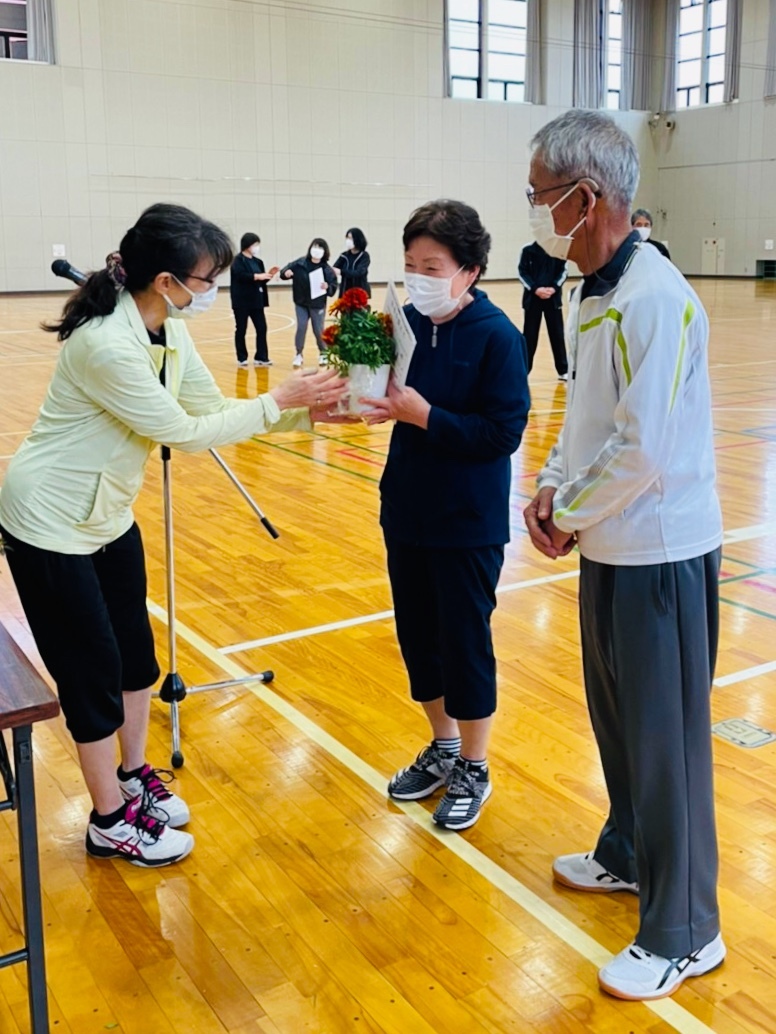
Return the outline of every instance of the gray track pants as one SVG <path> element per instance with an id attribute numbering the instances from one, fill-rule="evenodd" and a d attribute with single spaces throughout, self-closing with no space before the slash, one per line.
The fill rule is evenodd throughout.
<path id="1" fill-rule="evenodd" d="M 594 858 L 609 871 L 627 881 L 640 883 L 640 926 L 636 941 L 643 949 L 666 958 L 683 957 L 713 939 L 720 930 L 716 891 L 718 864 L 714 809 L 710 717 L 710 693 L 718 640 L 718 579 L 720 549 L 707 555 L 682 562 L 632 567 L 606 565 L 582 559 L 579 597 L 585 684 L 589 708 L 612 808 L 594 851 Z"/>
<path id="2" fill-rule="evenodd" d="M 295 335 L 295 348 L 297 355 L 303 352 L 308 321 L 311 321 L 319 351 L 325 351 L 321 338 L 324 327 L 326 312 L 325 308 L 318 309 L 295 305 L 295 310 L 297 325 Z"/>

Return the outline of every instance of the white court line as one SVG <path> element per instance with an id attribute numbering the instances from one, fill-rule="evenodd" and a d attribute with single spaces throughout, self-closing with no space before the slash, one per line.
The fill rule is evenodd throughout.
<path id="1" fill-rule="evenodd" d="M 226 655 L 291 640 L 298 639 L 391 618 L 394 614 L 393 610 L 387 610 L 331 623 L 293 631 L 234 644 L 219 648 L 219 652 Z M 725 533 L 724 543 L 736 543 L 770 535 L 776 533 L 776 521 L 732 530 Z M 578 577 L 579 571 L 576 570 L 498 586 L 496 594 L 510 592 L 572 578 Z"/>
<path id="2" fill-rule="evenodd" d="M 281 642 L 298 639 L 391 618 L 395 615 L 393 610 L 387 610 L 317 626 L 235 644 L 219 648 L 219 652 L 225 655 L 275 644 Z M 575 570 L 496 587 L 496 593 L 504 593 L 572 578 L 578 577 L 579 571 Z"/>
<path id="3" fill-rule="evenodd" d="M 428 812 L 419 805 L 392 801 L 407 817 L 443 845 L 580 955 L 599 968 L 613 957 L 605 948 L 491 859 L 457 834 L 439 830 L 433 823 Z M 290 704 L 260 683 L 247 685 L 252 693 L 380 795 L 385 796 L 386 778 Z M 674 1001 L 665 1000 L 641 1003 L 682 1034 L 713 1034 L 712 1029 Z M 244 678 L 251 674 L 235 661 L 228 659 L 196 633 L 177 621 L 177 634 L 232 678 Z M 148 611 L 166 625 L 168 613 L 149 599 Z"/>
<path id="4" fill-rule="evenodd" d="M 776 670 L 776 661 L 773 661 L 738 671 L 715 679 L 713 685 L 718 687 L 722 687 L 738 683 Z"/>
<path id="5" fill-rule="evenodd" d="M 752 361 L 737 363 L 719 363 L 711 364 L 709 368 L 711 369 L 724 368 L 735 368 L 770 364 L 776 362 L 776 359 L 768 359 L 770 360 Z"/>
<path id="6" fill-rule="evenodd" d="M 757 525 L 750 526 L 732 530 L 725 533 L 724 538 L 725 544 L 747 541 L 758 538 L 771 536 L 776 533 L 776 522 L 770 522 Z"/>
<path id="7" fill-rule="evenodd" d="M 270 313 L 271 316 L 278 318 L 282 318 L 288 321 L 284 325 L 274 328 L 268 331 L 268 334 L 270 334 L 285 330 L 296 325 L 296 320 L 288 315 L 279 313 L 278 314 Z"/>

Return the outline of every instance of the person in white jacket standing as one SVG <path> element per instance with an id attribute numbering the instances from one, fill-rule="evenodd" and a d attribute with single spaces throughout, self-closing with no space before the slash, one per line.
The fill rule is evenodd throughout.
<path id="1" fill-rule="evenodd" d="M 717 899 L 718 862 L 713 797 L 710 698 L 718 635 L 718 575 L 723 528 L 717 494 L 707 356 L 708 320 L 699 299 L 679 272 L 630 229 L 630 209 L 639 177 L 638 155 L 630 137 L 602 112 L 573 110 L 547 124 L 534 136 L 530 180 L 531 221 L 538 242 L 551 255 L 576 261 L 585 279 L 572 295 L 567 324 L 570 368 L 566 418 L 560 437 L 538 478 L 538 493 L 524 513 L 534 546 L 551 559 L 568 552 L 577 542 L 581 555 L 580 616 L 586 694 L 610 800 L 610 811 L 594 850 L 557 857 L 552 871 L 559 884 L 590 892 L 628 891 L 639 895 L 640 924 L 634 941 L 598 972 L 601 987 L 625 999 L 654 999 L 673 993 L 685 978 L 708 972 L 724 960 Z"/>
<path id="2" fill-rule="evenodd" d="M 132 512 L 149 455 L 157 443 L 192 452 L 278 430 L 312 427 L 343 394 L 335 372 L 294 377 L 250 401 L 225 398 L 201 359 L 182 318 L 205 311 L 216 298 L 218 276 L 232 261 L 231 241 L 221 229 L 180 205 L 158 204 L 146 210 L 122 240 L 120 250 L 67 301 L 61 320 L 50 327 L 64 343 L 39 418 L 11 461 L 0 494 L 0 539 L 39 653 L 53 678 L 93 804 L 86 833 L 86 851 L 95 858 L 122 858 L 142 867 L 166 865 L 184 858 L 193 849 L 193 836 L 176 828 L 189 822 L 189 808 L 146 759 L 151 690 L 159 674 L 146 604 L 146 575 L 142 540 Z"/>

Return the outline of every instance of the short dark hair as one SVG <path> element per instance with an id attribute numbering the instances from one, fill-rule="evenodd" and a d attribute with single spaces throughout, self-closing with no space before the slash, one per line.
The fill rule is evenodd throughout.
<path id="1" fill-rule="evenodd" d="M 365 251 L 367 247 L 367 240 L 362 230 L 358 228 L 354 227 L 346 230 L 346 236 L 352 236 L 354 247 L 359 251 Z"/>
<path id="2" fill-rule="evenodd" d="M 631 225 L 633 226 L 639 217 L 645 218 L 649 222 L 650 226 L 653 225 L 653 221 L 651 213 L 647 210 L 643 208 L 638 208 L 631 214 Z"/>
<path id="3" fill-rule="evenodd" d="M 307 253 L 307 257 L 309 260 L 312 247 L 317 246 L 323 248 L 324 254 L 321 260 L 323 264 L 329 263 L 330 253 L 329 247 L 325 239 L 319 238 L 314 238 L 309 245 Z"/>
<path id="4" fill-rule="evenodd" d="M 413 212 L 403 230 L 403 242 L 405 252 L 414 240 L 422 236 L 428 236 L 448 248 L 460 266 L 468 270 L 479 266 L 479 277 L 485 273 L 492 238 L 482 224 L 476 210 L 462 202 L 448 199 L 441 199 L 425 204 Z"/>
<path id="5" fill-rule="evenodd" d="M 185 279 L 203 258 L 211 262 L 210 276 L 216 276 L 229 267 L 233 257 L 232 241 L 222 229 L 183 206 L 159 202 L 146 209 L 133 227 L 126 232 L 120 244 L 120 256 L 125 278 L 123 286 L 132 294 L 147 288 L 159 273 L 167 272 Z M 42 325 L 45 330 L 57 333 L 59 340 L 66 340 L 74 330 L 95 318 L 107 316 L 115 310 L 119 292 L 108 268 L 90 274 L 86 282 L 66 301 L 60 321 Z"/>
<path id="6" fill-rule="evenodd" d="M 260 237 L 256 234 L 251 232 L 247 232 L 242 235 L 240 242 L 240 250 L 243 251 L 255 244 L 260 242 Z"/>

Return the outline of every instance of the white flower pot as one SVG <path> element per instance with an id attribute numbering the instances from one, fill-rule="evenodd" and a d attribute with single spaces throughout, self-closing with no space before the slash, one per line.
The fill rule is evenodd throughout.
<path id="1" fill-rule="evenodd" d="M 360 414 L 368 410 L 370 406 L 358 402 L 361 397 L 378 398 L 385 398 L 391 367 L 388 363 L 373 370 L 366 365 L 354 364 L 349 366 L 348 375 L 350 385 L 349 400 L 346 412 L 353 414 Z"/>

